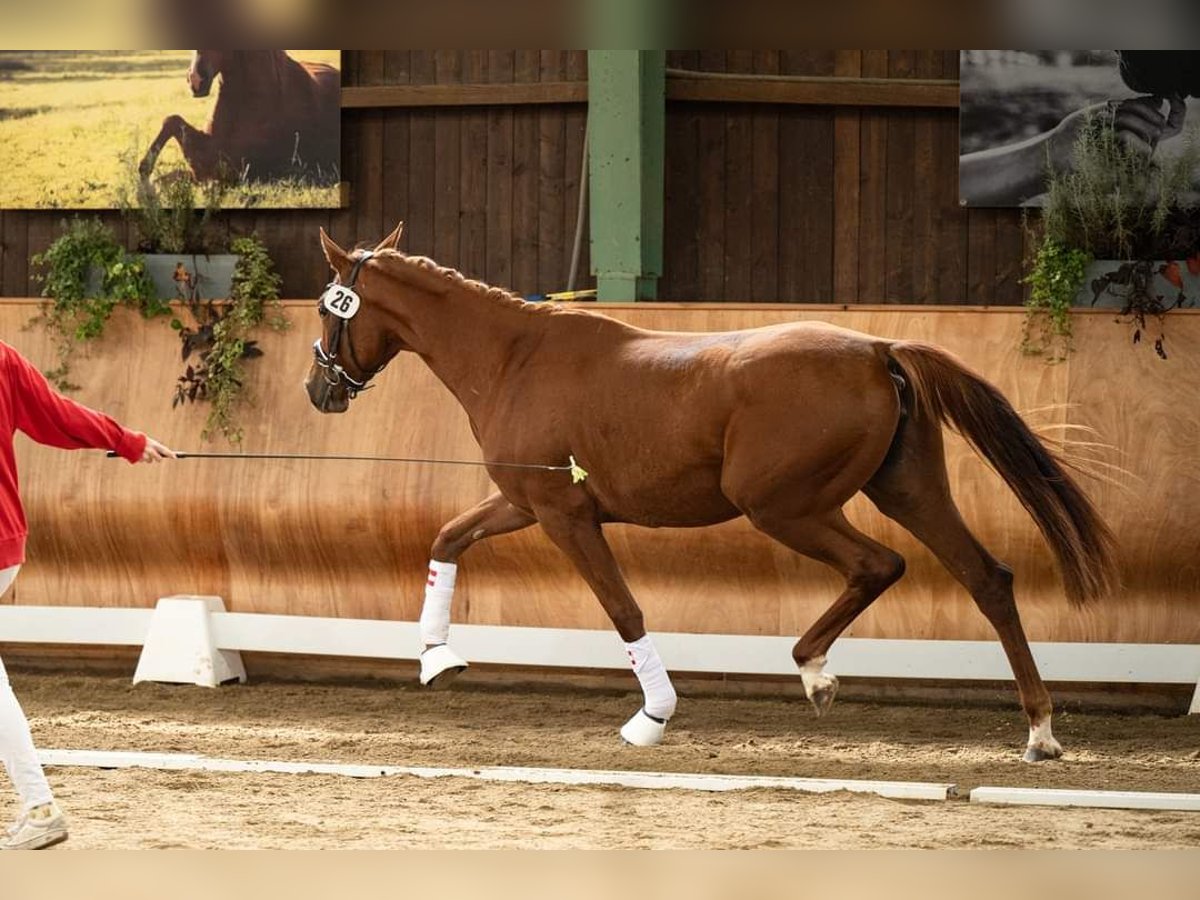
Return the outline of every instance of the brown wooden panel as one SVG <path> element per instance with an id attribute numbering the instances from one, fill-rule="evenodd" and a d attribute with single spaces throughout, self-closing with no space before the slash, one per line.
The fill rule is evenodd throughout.
<path id="1" fill-rule="evenodd" d="M 863 110 L 861 117 L 860 216 L 859 275 L 859 303 L 880 303 L 885 299 L 887 280 L 886 238 L 888 156 L 887 152 L 888 132 L 888 113 L 878 110 Z M 863 75 L 880 76 L 887 74 L 887 50 L 863 50 L 862 66 Z"/>
<path id="2" fill-rule="evenodd" d="M 409 206 L 405 216 L 405 236 L 401 246 L 408 252 L 419 255 L 432 256 L 436 254 L 435 236 L 436 212 L 438 131 L 436 121 L 437 114 L 427 110 L 415 110 L 410 113 L 410 149 Z M 428 50 L 413 50 L 410 54 L 410 78 L 417 83 L 429 83 L 437 77 L 435 52 Z"/>
<path id="3" fill-rule="evenodd" d="M 860 225 L 861 113 L 856 109 L 840 109 L 834 115 L 834 151 L 833 300 L 852 304 L 858 301 L 858 284 Z M 835 74 L 841 76 L 860 76 L 862 71 L 862 50 L 843 50 L 836 53 Z"/>
<path id="4" fill-rule="evenodd" d="M 937 263 L 936 226 L 940 196 L 936 163 L 936 132 L 941 111 L 931 110 L 920 110 L 913 113 L 913 166 L 912 275 L 911 296 L 904 301 L 908 303 L 937 303 Z M 916 51 L 913 70 L 918 77 L 932 77 L 942 74 L 942 51 Z"/>
<path id="5" fill-rule="evenodd" d="M 969 209 L 968 214 L 967 303 L 988 305 L 996 302 L 996 244 L 995 209 Z"/>
<path id="6" fill-rule="evenodd" d="M 471 278 L 486 280 L 488 242 L 488 111 L 481 109 L 468 108 L 461 111 L 462 122 L 459 191 L 459 253 L 457 267 Z M 467 83 L 485 80 L 488 69 L 487 52 L 465 51 L 463 78 Z"/>
<path id="7" fill-rule="evenodd" d="M 901 79 L 889 78 L 796 77 L 742 76 L 727 74 L 686 72 L 676 70 L 667 72 L 667 96 L 670 100 L 707 102 L 791 104 L 800 105 L 919 108 L 924 107 L 958 108 L 958 83 L 942 80 Z"/>
<path id="8" fill-rule="evenodd" d="M 487 83 L 448 85 L 439 84 L 403 85 L 392 84 L 369 87 L 345 87 L 342 91 L 342 108 L 347 109 L 400 107 L 405 108 L 531 105 L 578 103 L 587 103 L 587 82 L 571 81 L 551 81 L 539 83 Z"/>
<path id="9" fill-rule="evenodd" d="M 520 294 L 527 295 L 538 292 L 539 255 L 538 250 L 539 210 L 538 200 L 539 148 L 539 122 L 537 109 L 517 109 L 512 111 L 513 125 L 511 232 L 511 286 Z M 540 69 L 540 52 L 532 50 L 515 51 L 514 77 L 518 83 L 538 81 Z"/>
<path id="10" fill-rule="evenodd" d="M 750 249 L 752 268 L 749 299 L 762 302 L 779 301 L 780 212 L 779 191 L 780 164 L 779 153 L 779 112 L 771 107 L 758 107 L 751 112 L 753 149 L 751 162 L 752 178 L 751 204 L 752 216 Z M 779 73 L 781 63 L 779 51 L 764 51 L 754 52 L 754 72 L 765 74 Z"/>
<path id="11" fill-rule="evenodd" d="M 697 112 L 698 160 L 699 182 L 696 187 L 700 208 L 697 224 L 697 248 L 700 298 L 710 300 L 724 297 L 725 269 L 726 222 L 724 212 L 726 202 L 725 165 L 725 113 L 716 107 L 703 107 Z"/>
<path id="12" fill-rule="evenodd" d="M 350 180 L 362 186 L 354 195 L 353 209 L 355 216 L 355 242 L 372 245 L 385 235 L 383 208 L 384 154 L 383 148 L 384 130 L 384 114 L 377 110 L 362 110 L 349 119 L 357 148 L 356 166 Z M 362 51 L 357 54 L 356 78 L 358 84 L 379 84 L 385 77 L 385 57 L 383 51 Z"/>
<path id="13" fill-rule="evenodd" d="M 486 259 L 482 277 L 484 281 L 512 289 L 513 195 L 513 125 L 513 112 L 511 108 L 489 110 L 486 114 L 487 129 L 486 148 Z M 488 79 L 497 82 L 511 82 L 514 76 L 515 51 L 488 51 Z"/>
<path id="14" fill-rule="evenodd" d="M 897 110 L 889 113 L 887 128 L 887 197 L 885 252 L 887 273 L 884 298 L 886 302 L 910 303 L 913 296 L 913 261 L 915 208 L 917 201 L 915 112 L 911 110 Z M 915 52 L 890 50 L 888 54 L 889 75 L 897 80 L 912 77 L 915 63 Z"/>
<path id="15" fill-rule="evenodd" d="M 2 291 L 5 296 L 17 296 L 41 293 L 36 285 L 30 282 L 28 267 L 29 260 L 28 243 L 28 217 L 23 211 L 5 211 L 0 236 L 0 253 L 3 257 L 3 274 Z"/>
<path id="16" fill-rule="evenodd" d="M 574 224 L 568 232 L 568 216 L 565 199 L 567 159 L 565 155 L 566 121 L 560 110 L 543 108 L 537 111 L 538 143 L 537 172 L 538 202 L 538 254 L 537 291 L 545 293 L 565 288 L 568 268 L 564 267 L 564 260 L 569 264 L 570 245 Z M 543 50 L 540 54 L 540 77 L 544 80 L 562 79 L 566 68 L 566 52 L 556 50 Z"/>
<path id="17" fill-rule="evenodd" d="M 133 468 L 95 453 L 63 453 L 17 440 L 32 537 L 20 592 L 21 603 L 150 606 L 158 596 L 182 591 L 219 593 L 235 610 L 406 619 L 417 617 L 429 544 L 441 523 L 485 495 L 489 482 L 479 469 L 373 463 L 189 460 L 166 466 Z M 954 494 L 971 529 L 992 552 L 1014 566 L 1020 608 L 1032 639 L 1200 643 L 1200 620 L 1193 614 L 1200 573 L 1192 546 L 1200 519 L 1200 480 L 1189 475 L 1200 419 L 1193 397 L 1200 391 L 1200 369 L 1178 363 L 1200 353 L 1200 314 L 1172 315 L 1168 323 L 1173 359 L 1164 364 L 1103 312 L 1077 316 L 1077 351 L 1066 364 L 1050 366 L 1019 354 L 1021 311 L 860 306 L 849 311 L 809 306 L 677 306 L 642 304 L 611 309 L 612 315 L 641 326 L 677 330 L 721 330 L 803 319 L 820 319 L 890 337 L 927 340 L 946 346 L 999 386 L 1019 410 L 1057 409 L 1032 416 L 1041 425 L 1062 419 L 1095 427 L 1136 481 L 1136 488 L 1087 485 L 1121 540 L 1123 589 L 1120 596 L 1081 611 L 1067 606 L 1040 538 L 1015 498 L 960 440 L 948 436 L 948 465 Z M 716 528 L 684 530 L 609 529 L 613 545 L 654 630 L 795 634 L 809 625 L 839 590 L 837 579 L 737 521 Z M 251 371 L 257 406 L 246 415 L 246 449 L 478 459 L 465 417 L 443 386 L 411 355 L 398 358 L 348 416 L 325 418 L 313 412 L 299 387 L 318 326 L 315 311 L 307 304 L 290 307 L 294 330 L 262 338 L 269 364 Z M 464 559 L 456 621 L 608 628 L 604 615 L 583 585 L 536 528 L 481 544 Z M 177 341 L 166 325 L 119 312 L 108 337 L 77 368 L 82 400 L 185 449 L 197 449 L 203 408 L 170 409 L 170 384 L 179 368 Z M 855 524 L 908 558 L 908 575 L 852 626 L 854 636 L 992 639 L 989 627 L 959 586 L 912 538 L 857 497 L 847 511 Z M 22 329 L 37 306 L 31 302 L 0 303 L 0 336 L 45 365 L 52 353 L 44 331 Z"/>
<path id="18" fill-rule="evenodd" d="M 460 268 L 460 203 L 462 179 L 461 163 L 462 155 L 462 114 L 456 111 L 437 116 L 435 120 L 435 163 L 434 240 L 433 255 L 441 264 Z M 436 76 L 439 83 L 461 83 L 463 76 L 461 51 L 440 50 L 435 53 Z"/>
<path id="19" fill-rule="evenodd" d="M 779 295 L 783 302 L 828 302 L 833 296 L 834 139 L 832 110 L 788 109 L 780 111 L 780 262 Z M 781 55 L 781 69 L 785 72 L 796 72 L 820 63 L 821 58 L 811 52 L 785 51 Z"/>
<path id="20" fill-rule="evenodd" d="M 996 219 L 996 271 L 995 275 L 996 289 L 995 300 L 998 304 L 1009 305 L 1019 305 L 1023 302 L 1024 288 L 1021 282 L 1023 275 L 1023 258 L 1024 230 L 1021 211 L 1017 209 L 1000 209 L 994 211 Z"/>
<path id="21" fill-rule="evenodd" d="M 755 198 L 753 165 L 754 157 L 754 124 L 750 107 L 728 109 L 725 121 L 725 197 L 724 252 L 725 258 L 722 296 L 728 298 L 751 299 L 751 281 L 753 266 L 753 202 Z M 727 66 L 731 71 L 744 71 L 753 65 L 753 51 L 728 51 Z"/>
<path id="22" fill-rule="evenodd" d="M 409 191 L 410 173 L 412 166 L 410 157 L 411 114 L 403 111 L 388 110 L 383 115 L 383 134 L 382 138 L 383 166 L 381 185 L 381 227 L 385 235 L 399 222 L 407 219 L 410 210 Z M 409 51 L 386 51 L 383 77 L 390 83 L 403 83 L 411 79 L 411 55 Z M 411 246 L 406 242 L 405 247 Z"/>
<path id="23" fill-rule="evenodd" d="M 968 211 L 958 200 L 958 161 L 959 141 L 957 116 L 944 115 L 937 117 L 934 126 L 934 179 L 932 189 L 937 198 L 936 215 L 932 240 L 936 270 L 936 302 L 946 304 L 967 303 Z M 957 67 L 957 54 L 953 54 L 954 63 Z"/>

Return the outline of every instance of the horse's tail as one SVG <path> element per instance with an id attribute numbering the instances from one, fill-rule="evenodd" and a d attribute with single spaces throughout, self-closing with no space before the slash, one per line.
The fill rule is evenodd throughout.
<path id="1" fill-rule="evenodd" d="M 1078 605 L 1108 593 L 1116 585 L 1115 538 L 1096 510 L 1053 453 L 1034 434 L 998 389 L 950 354 L 934 346 L 916 342 L 896 342 L 887 351 L 909 378 L 916 414 L 953 427 L 994 467 L 1031 515 L 1057 558 L 1069 600 Z"/>

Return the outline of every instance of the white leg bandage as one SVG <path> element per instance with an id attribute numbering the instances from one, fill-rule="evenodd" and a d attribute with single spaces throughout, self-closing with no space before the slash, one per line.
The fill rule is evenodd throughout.
<path id="1" fill-rule="evenodd" d="M 644 708 L 646 713 L 656 719 L 667 720 L 672 716 L 676 708 L 677 696 L 664 665 L 648 635 L 634 642 L 625 644 L 633 670 L 643 690 L 645 701 Z"/>
<path id="2" fill-rule="evenodd" d="M 53 801 L 53 796 L 42 769 L 32 739 L 27 719 L 11 688 L 5 668 L 0 660 L 0 760 L 3 764 L 26 809 Z M 5 592 L 16 576 L 19 566 L 14 566 L 0 571 L 0 595 Z"/>
<path id="3" fill-rule="evenodd" d="M 456 580 L 457 564 L 430 560 L 429 569 L 423 605 L 419 623 L 421 637 L 424 647 L 448 642 L 452 599 Z"/>

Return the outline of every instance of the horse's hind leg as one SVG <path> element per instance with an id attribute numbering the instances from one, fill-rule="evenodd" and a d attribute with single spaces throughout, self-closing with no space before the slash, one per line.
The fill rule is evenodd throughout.
<path id="1" fill-rule="evenodd" d="M 458 559 L 473 544 L 488 537 L 511 532 L 527 527 L 536 521 L 532 516 L 514 507 L 498 492 L 443 526 L 432 546 L 426 590 L 420 620 L 422 645 L 420 682 L 434 688 L 446 687 L 468 664 L 451 649 L 448 644 L 451 608 L 456 577 Z"/>
<path id="2" fill-rule="evenodd" d="M 1011 570 L 991 556 L 969 531 L 952 499 L 945 466 L 940 427 L 908 419 L 887 462 L 863 490 L 884 514 L 901 524 L 932 551 L 952 575 L 963 584 L 996 631 L 1014 672 L 1021 703 L 1029 719 L 1030 735 L 1024 759 L 1029 763 L 1059 757 L 1063 751 L 1051 732 L 1052 701 L 1037 669 L 1013 598 Z"/>
<path id="3" fill-rule="evenodd" d="M 886 589 L 903 575 L 905 564 L 901 556 L 858 531 L 845 518 L 840 508 L 818 515 L 794 518 L 767 511 L 757 511 L 749 517 L 756 527 L 795 551 L 827 564 L 846 577 L 846 588 L 833 604 L 808 630 L 794 646 L 793 656 L 800 670 L 805 691 L 819 717 L 832 705 L 838 686 L 837 678 L 823 671 L 829 648 L 846 627 Z"/>

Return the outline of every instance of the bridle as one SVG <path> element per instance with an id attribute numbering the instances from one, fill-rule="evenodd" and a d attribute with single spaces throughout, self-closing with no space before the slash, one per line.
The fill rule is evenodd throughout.
<path id="1" fill-rule="evenodd" d="M 322 371 L 325 382 L 331 387 L 345 383 L 349 399 L 354 399 L 357 394 L 373 386 L 368 383 L 381 372 L 387 363 L 370 372 L 358 362 L 348 338 L 350 321 L 337 315 L 336 322 L 331 336 L 329 353 L 322 346 L 322 338 L 318 337 L 313 346 L 315 363 Z M 344 338 L 346 342 L 349 360 L 359 372 L 365 373 L 361 381 L 350 376 L 336 360 Z M 352 266 L 346 286 L 352 289 L 364 264 L 374 255 L 373 251 L 364 251 Z M 319 315 L 323 319 L 331 314 L 324 306 L 324 292 L 318 302 Z M 327 285 L 326 290 L 340 283 L 336 278 Z"/>

